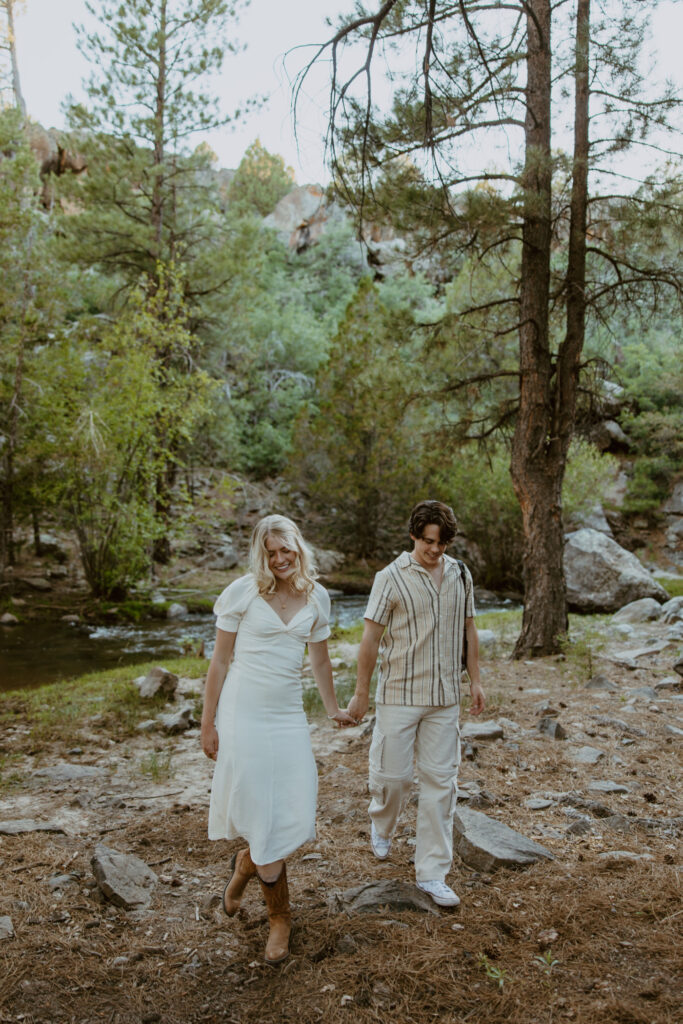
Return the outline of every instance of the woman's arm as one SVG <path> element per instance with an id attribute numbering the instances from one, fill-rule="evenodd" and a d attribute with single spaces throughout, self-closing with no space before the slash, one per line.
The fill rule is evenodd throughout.
<path id="1" fill-rule="evenodd" d="M 339 709 L 335 692 L 331 665 L 326 640 L 315 642 L 308 642 L 309 656 L 314 678 L 324 706 L 329 718 L 335 720 L 341 727 L 352 726 L 358 723 L 346 712 Z"/>
<path id="2" fill-rule="evenodd" d="M 227 632 L 217 628 L 215 645 L 207 676 L 201 722 L 201 743 L 204 753 L 211 759 L 216 760 L 218 748 L 218 735 L 215 726 L 215 716 L 219 699 L 232 656 L 237 632 Z"/>

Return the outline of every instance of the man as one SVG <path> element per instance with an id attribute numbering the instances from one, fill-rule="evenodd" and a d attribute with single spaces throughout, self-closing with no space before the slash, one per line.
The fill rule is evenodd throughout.
<path id="1" fill-rule="evenodd" d="M 376 575 L 365 614 L 365 626 L 359 652 L 357 686 L 347 712 L 359 722 L 367 712 L 370 682 L 379 653 L 380 667 L 376 698 L 376 719 L 369 757 L 371 840 L 374 856 L 383 861 L 390 853 L 394 829 L 413 782 L 413 754 L 416 758 L 419 783 L 415 862 L 417 885 L 441 906 L 457 906 L 460 897 L 444 882 L 451 866 L 457 774 L 460 760 L 459 695 L 463 634 L 467 636 L 467 671 L 470 681 L 471 713 L 477 715 L 484 709 L 485 700 L 479 677 L 478 636 L 474 620 L 473 584 L 469 571 L 444 552 L 456 534 L 457 525 L 452 508 L 438 501 L 422 501 L 412 510 L 409 531 L 413 546 Z"/>

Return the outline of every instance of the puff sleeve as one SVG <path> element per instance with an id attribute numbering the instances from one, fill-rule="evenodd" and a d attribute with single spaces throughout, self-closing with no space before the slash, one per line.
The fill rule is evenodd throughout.
<path id="1" fill-rule="evenodd" d="M 312 599 L 317 610 L 317 614 L 312 626 L 308 641 L 315 643 L 328 639 L 331 633 L 329 622 L 331 610 L 331 603 L 329 595 L 325 589 L 317 583 L 315 583 Z"/>
<path id="2" fill-rule="evenodd" d="M 258 591 L 253 575 L 249 574 L 234 581 L 223 591 L 214 604 L 214 612 L 217 618 L 217 628 L 227 632 L 237 632 L 241 620 L 251 600 L 257 595 Z"/>

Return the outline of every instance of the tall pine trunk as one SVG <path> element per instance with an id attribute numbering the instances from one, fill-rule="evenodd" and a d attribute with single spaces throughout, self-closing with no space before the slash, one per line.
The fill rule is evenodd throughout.
<path id="1" fill-rule="evenodd" d="M 566 336 L 553 360 L 548 333 L 548 286 L 550 262 L 550 41 L 543 26 L 549 25 L 550 8 L 546 0 L 530 4 L 528 106 L 526 129 L 527 155 L 527 188 L 525 203 L 520 344 L 520 414 L 514 437 L 511 469 L 515 490 L 522 510 L 524 533 L 523 561 L 525 600 L 522 630 L 515 649 L 516 658 L 554 653 L 568 627 L 563 561 L 564 535 L 562 516 L 562 489 L 568 452 L 575 421 L 577 388 L 585 330 L 585 293 L 589 96 L 588 68 L 590 0 L 577 0 L 574 149 L 568 262 L 566 278 L 567 292 Z"/>
<path id="2" fill-rule="evenodd" d="M 520 406 L 512 445 L 511 472 L 514 489 L 521 508 L 524 534 L 523 569 L 525 600 L 522 630 L 515 649 L 515 657 L 548 654 L 556 649 L 558 635 L 567 629 L 566 598 L 562 563 L 563 535 L 561 508 L 562 466 L 553 432 L 552 381 L 554 370 L 549 334 L 549 300 L 551 241 L 551 52 L 550 41 L 551 13 L 550 0 L 530 0 L 527 9 L 528 48 L 526 99 L 523 238 L 520 304 Z"/>

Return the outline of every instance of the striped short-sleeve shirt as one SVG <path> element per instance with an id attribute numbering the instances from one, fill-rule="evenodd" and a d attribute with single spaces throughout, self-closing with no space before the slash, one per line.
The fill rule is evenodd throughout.
<path id="1" fill-rule="evenodd" d="M 385 704 L 421 706 L 444 706 L 459 703 L 459 681 L 465 618 L 475 616 L 472 578 L 466 567 L 462 570 L 456 560 L 445 555 L 441 588 L 437 588 L 430 574 L 407 551 L 376 575 L 364 617 L 386 627 L 380 646 L 380 662 L 376 701 Z"/>

